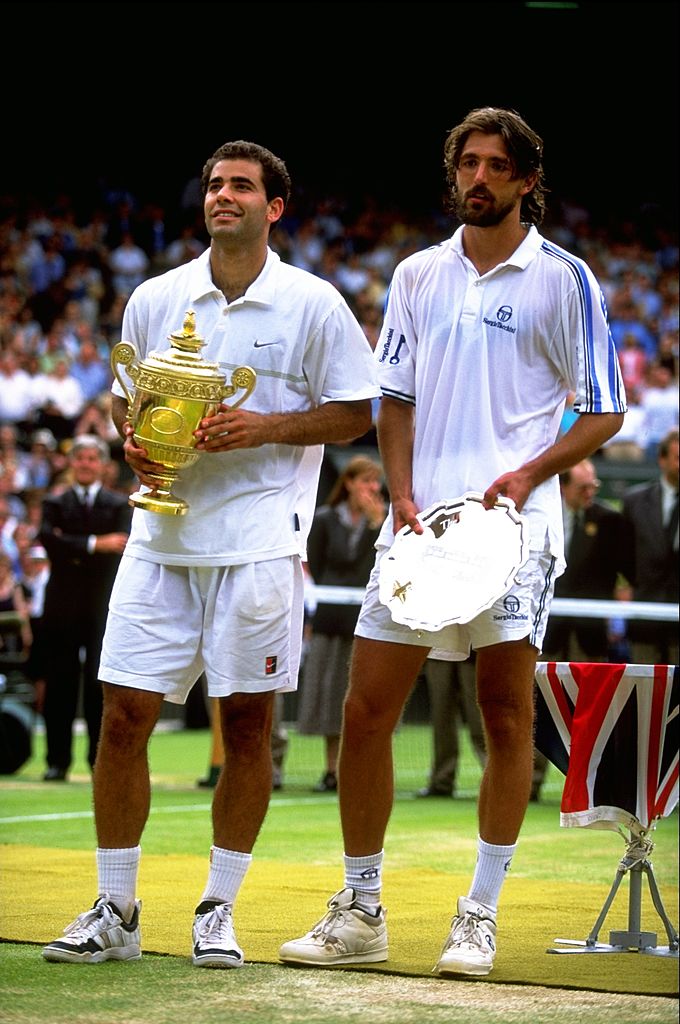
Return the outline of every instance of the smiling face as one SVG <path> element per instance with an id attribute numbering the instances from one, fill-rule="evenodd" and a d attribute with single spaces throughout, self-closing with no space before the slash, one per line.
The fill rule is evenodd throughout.
<path id="1" fill-rule="evenodd" d="M 214 165 L 204 198 L 204 213 L 207 230 L 213 241 L 228 248 L 236 244 L 241 248 L 266 241 L 271 227 L 282 215 L 284 206 L 282 197 L 268 200 L 263 182 L 261 166 L 258 162 L 242 159 L 224 159 Z"/>

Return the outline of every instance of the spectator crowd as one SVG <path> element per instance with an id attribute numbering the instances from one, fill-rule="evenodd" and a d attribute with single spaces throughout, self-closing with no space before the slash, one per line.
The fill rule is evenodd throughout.
<path id="1" fill-rule="evenodd" d="M 38 619 L 49 565 L 39 541 L 43 500 L 71 485 L 69 450 L 77 435 L 96 435 L 108 443 L 111 453 L 104 485 L 126 494 L 135 488 L 110 416 L 111 350 L 121 338 L 122 313 L 129 295 L 140 282 L 197 257 L 209 245 L 196 181 L 189 181 L 171 210 L 124 189 L 101 186 L 101 194 L 84 208 L 73 196 L 61 195 L 44 202 L 35 197 L 0 196 L 0 530 L 5 581 L 2 611 Z M 658 444 L 678 423 L 678 250 L 676 230 L 656 209 L 614 224 L 604 224 L 576 202 L 556 200 L 542 229 L 545 235 L 587 261 L 602 286 L 630 404 L 623 428 L 599 453 L 600 457 L 649 465 L 649 478 L 655 477 Z M 374 349 L 380 332 L 384 302 L 394 267 L 409 254 L 450 236 L 453 226 L 439 214 L 410 216 L 407 210 L 383 209 L 373 197 L 316 196 L 298 191 L 270 240 L 283 259 L 330 281 L 349 302 Z M 30 648 L 31 630 L 25 626 L 12 639 L 0 634 L 1 647 Z M 374 431 L 355 444 L 375 446 Z"/>

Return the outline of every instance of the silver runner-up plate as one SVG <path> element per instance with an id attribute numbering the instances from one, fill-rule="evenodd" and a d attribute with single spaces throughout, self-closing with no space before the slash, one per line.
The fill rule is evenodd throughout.
<path id="1" fill-rule="evenodd" d="M 381 602 L 389 608 L 394 621 L 418 630 L 436 631 L 451 623 L 466 623 L 488 608 L 509 589 L 517 572 L 529 557 L 529 532 L 527 519 L 517 512 L 512 499 L 499 498 L 494 508 L 488 510 L 483 507 L 483 493 L 467 492 L 459 498 L 437 502 L 417 515 L 425 530 L 418 535 L 409 527 L 404 527 L 396 534 L 392 547 L 383 557 L 380 565 L 379 594 Z"/>

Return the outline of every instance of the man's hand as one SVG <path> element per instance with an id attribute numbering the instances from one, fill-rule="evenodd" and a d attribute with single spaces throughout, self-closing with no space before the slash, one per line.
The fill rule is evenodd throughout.
<path id="1" fill-rule="evenodd" d="M 240 408 L 232 409 L 222 404 L 214 415 L 203 419 L 194 434 L 197 439 L 196 450 L 208 452 L 216 452 L 259 447 L 269 441 L 267 416 Z"/>
<path id="2" fill-rule="evenodd" d="M 146 449 L 138 445 L 134 437 L 134 427 L 126 420 L 122 427 L 124 439 L 123 449 L 126 461 L 141 483 L 151 488 L 155 487 L 159 481 L 150 475 L 165 475 L 167 471 L 163 464 L 154 461 L 149 458 Z"/>
<path id="3" fill-rule="evenodd" d="M 129 535 L 123 532 L 115 532 L 113 533 L 96 535 L 94 551 L 97 553 L 112 554 L 121 555 L 124 551 Z"/>
<path id="4" fill-rule="evenodd" d="M 393 521 L 393 531 L 396 536 L 401 528 L 408 525 L 415 533 L 419 535 L 423 533 L 424 529 L 421 523 L 417 518 L 418 508 L 411 499 L 398 499 L 392 501 Z"/>
<path id="5" fill-rule="evenodd" d="M 535 485 L 532 475 L 523 467 L 518 470 L 503 474 L 492 483 L 486 490 L 484 494 L 483 505 L 487 510 L 493 508 L 498 497 L 506 497 L 513 501 L 519 513 Z"/>

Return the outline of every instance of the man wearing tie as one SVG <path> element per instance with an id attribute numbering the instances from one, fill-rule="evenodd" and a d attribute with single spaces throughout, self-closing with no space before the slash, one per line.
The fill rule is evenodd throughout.
<path id="1" fill-rule="evenodd" d="M 634 553 L 634 566 L 630 580 L 633 584 L 633 600 L 677 604 L 679 597 L 678 572 L 678 492 L 679 470 L 679 436 L 677 427 L 667 433 L 659 444 L 658 455 L 659 477 L 652 482 L 630 488 L 623 496 L 623 513 L 630 535 L 629 544 Z M 678 623 L 649 620 L 630 620 L 628 626 L 628 634 L 632 647 L 632 661 L 637 664 L 678 664 Z"/>
<path id="2" fill-rule="evenodd" d="M 567 567 L 565 573 L 556 580 L 555 598 L 567 598 L 612 600 L 615 595 L 615 589 L 619 575 L 629 581 L 631 549 L 625 542 L 624 521 L 620 512 L 595 499 L 599 486 L 594 465 L 590 459 L 585 459 L 560 475 L 560 484 Z M 552 615 L 549 620 L 541 656 L 543 661 L 608 662 L 610 647 L 607 618 L 567 617 Z M 538 801 L 548 762 L 540 752 L 535 751 L 531 796 L 533 802 Z"/>
<path id="3" fill-rule="evenodd" d="M 88 761 L 90 768 L 94 765 L 102 711 L 102 694 L 98 674 L 101 646 L 113 581 L 128 538 L 132 512 L 126 496 L 101 485 L 110 454 L 107 443 L 96 435 L 79 435 L 74 440 L 68 456 L 73 484 L 59 493 L 49 493 L 44 502 L 40 539 L 50 558 L 50 575 L 46 588 L 43 618 L 46 650 L 46 686 L 43 712 L 47 745 L 47 768 L 44 781 L 65 781 L 72 761 L 73 724 L 77 713 L 82 678 L 82 709 L 88 732 Z"/>
<path id="4" fill-rule="evenodd" d="M 596 500 L 599 483 L 592 460 L 585 459 L 560 476 L 567 569 L 556 582 L 554 597 L 599 600 L 613 600 L 617 577 L 622 576 L 630 581 L 630 551 L 624 540 L 624 521 L 621 513 L 604 503 Z M 608 660 L 609 650 L 607 620 L 602 618 L 566 617 L 552 615 L 549 621 L 544 643 L 542 661 L 604 662 Z"/>

